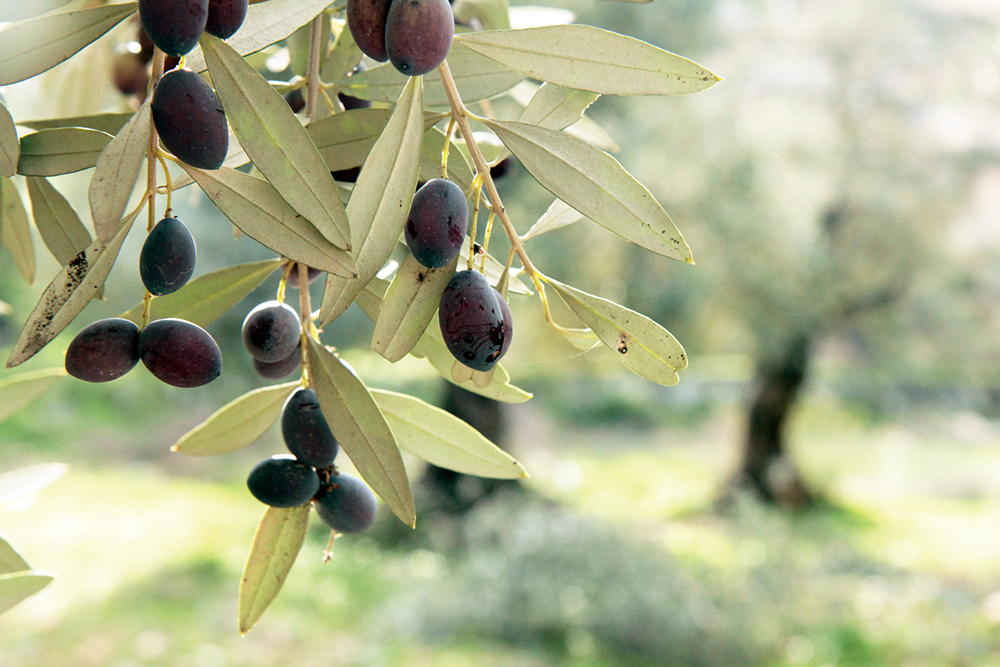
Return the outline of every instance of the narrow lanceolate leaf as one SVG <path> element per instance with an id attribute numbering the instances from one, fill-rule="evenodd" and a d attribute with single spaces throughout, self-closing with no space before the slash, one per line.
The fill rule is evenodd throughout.
<path id="1" fill-rule="evenodd" d="M 444 411 L 412 396 L 381 390 L 372 390 L 371 392 L 390 425 L 400 447 L 434 465 L 461 473 L 491 478 L 513 479 L 527 476 L 527 472 L 521 464 L 465 422 Z"/>
<path id="2" fill-rule="evenodd" d="M 30 566 L 5 538 L 0 533 L 0 574 L 30 570 Z"/>
<path id="3" fill-rule="evenodd" d="M 46 289 L 23 327 L 6 364 L 7 368 L 12 368 L 28 360 L 52 340 L 77 316 L 96 294 L 112 269 L 121 247 L 139 211 L 127 218 L 116 236 L 107 245 L 96 239 L 56 275 Z"/>
<path id="4" fill-rule="evenodd" d="M 151 129 L 149 100 L 147 100 L 133 117 L 115 136 L 98 158 L 89 189 L 89 203 L 96 236 L 103 241 L 109 241 L 116 233 L 141 169 L 148 145 Z"/>
<path id="5" fill-rule="evenodd" d="M 17 572 L 0 575 L 0 615 L 23 600 L 37 593 L 56 577 L 54 573 L 30 570 L 29 571 Z"/>
<path id="6" fill-rule="evenodd" d="M 678 341 L 666 330 L 650 318 L 610 301 L 584 292 L 550 279 L 546 279 L 570 308 L 618 357 L 629 369 L 640 376 L 663 385 L 672 385 L 678 382 L 677 371 L 688 367 L 686 353 Z"/>
<path id="7" fill-rule="evenodd" d="M 95 166 L 102 152 L 112 139 L 111 135 L 100 131 L 82 128 L 60 128 L 43 130 L 21 137 L 20 154 L 17 170 L 19 174 L 30 176 L 53 176 L 82 170 Z"/>
<path id="8" fill-rule="evenodd" d="M 463 33 L 454 37 L 456 42 L 533 78 L 571 88 L 606 94 L 635 95 L 671 95 L 693 93 L 709 88 L 721 80 L 716 75 L 692 61 L 637 39 L 587 25 L 561 25 L 517 30 Z"/>
<path id="9" fill-rule="evenodd" d="M 580 120 L 586 110 L 600 95 L 592 92 L 559 86 L 551 83 L 544 83 L 532 97 L 519 119 L 521 122 L 530 123 L 555 130 L 560 130 Z"/>
<path id="10" fill-rule="evenodd" d="M 63 265 L 67 264 L 81 251 L 90 245 L 92 240 L 90 234 L 68 201 L 43 177 L 27 177 L 27 182 L 29 195 L 36 227 L 43 241 L 58 262 Z"/>
<path id="11" fill-rule="evenodd" d="M 345 112 L 332 115 L 309 125 L 307 131 L 330 171 L 340 170 L 362 165 L 390 118 L 391 109 L 353 109 Z"/>
<path id="12" fill-rule="evenodd" d="M 67 59 L 103 35 L 137 9 L 137 2 L 122 3 L 45 16 L 13 25 L 0 32 L 0 86 L 24 80 L 47 70 Z"/>
<path id="13" fill-rule="evenodd" d="M 256 70 L 225 42 L 204 32 L 201 41 L 216 91 L 226 111 L 226 116 L 241 144 L 255 165 L 287 202 L 314 225 L 331 242 L 339 248 L 349 249 L 350 232 L 346 214 L 335 183 L 327 167 L 305 129 L 285 101 Z"/>
<path id="14" fill-rule="evenodd" d="M 584 215 L 625 239 L 659 254 L 675 259 L 692 262 L 690 249 L 671 219 L 648 190 L 625 170 L 617 160 L 584 141 L 563 133 L 520 122 L 487 121 L 487 125 L 493 130 L 541 185 Z"/>
<path id="15" fill-rule="evenodd" d="M 399 361 L 412 349 L 430 323 L 436 312 L 445 288 L 454 273 L 460 257 L 460 252 L 448 265 L 433 270 L 421 265 L 412 255 L 408 255 L 397 271 L 383 299 L 376 321 L 371 343 L 372 349 L 391 362 Z"/>
<path id="16" fill-rule="evenodd" d="M 15 185 L 9 178 L 0 176 L 0 245 L 6 247 L 11 254 L 20 275 L 29 284 L 33 281 L 35 273 L 35 256 L 27 214 Z"/>
<path id="17" fill-rule="evenodd" d="M 68 4 L 71 0 L 34 0 L 31 2 L 25 2 L 22 0 L 0 0 L 0 21 L 5 22 L 19 21 L 43 14 Z"/>
<path id="18" fill-rule="evenodd" d="M 284 39 L 309 22 L 330 4 L 330 0 L 270 0 L 249 5 L 246 17 L 240 29 L 226 41 L 236 52 L 243 56 L 256 52 L 274 43 Z M 185 66 L 197 72 L 206 69 L 205 59 L 200 45 L 186 56 Z"/>
<path id="19" fill-rule="evenodd" d="M 205 328 L 225 313 L 259 285 L 286 261 L 280 258 L 227 267 L 204 275 L 191 281 L 176 292 L 153 299 L 150 308 L 150 319 L 181 318 Z M 140 303 L 120 316 L 139 324 L 141 320 L 143 305 Z"/>
<path id="20" fill-rule="evenodd" d="M 308 351 L 313 386 L 322 410 L 338 440 L 363 478 L 402 521 L 411 527 L 415 526 L 416 516 L 413 500 L 402 459 L 391 430 L 368 389 L 349 367 L 330 351 L 311 339 Z"/>
<path id="21" fill-rule="evenodd" d="M 65 463 L 45 463 L 21 468 L 4 473 L 0 477 L 0 508 L 4 507 L 19 500 L 35 495 L 65 475 L 69 468 Z M 48 369 L 43 371 L 21 374 L 21 376 L 33 375 L 37 378 L 46 373 L 50 378 L 65 375 L 65 371 L 55 375 L 55 369 Z M 33 395 L 37 398 L 39 392 L 35 391 Z M 27 391 L 35 388 L 22 387 Z"/>
<path id="22" fill-rule="evenodd" d="M 347 253 L 333 244 L 290 206 L 267 181 L 232 169 L 224 168 L 208 171 L 183 165 L 187 172 L 217 206 L 241 231 L 277 253 L 335 275 L 352 276 L 356 273 L 355 263 Z"/>
<path id="23" fill-rule="evenodd" d="M 319 321 L 325 324 L 344 312 L 385 263 L 399 240 L 409 209 L 418 175 L 421 145 L 424 128 L 420 77 L 411 77 L 396 105 L 383 133 L 372 148 L 356 183 L 347 207 L 347 215 L 351 222 L 351 241 L 359 275 L 357 279 L 349 280 L 332 275 L 327 278 Z"/>
<path id="24" fill-rule="evenodd" d="M 191 455 L 214 455 L 234 451 L 252 443 L 267 431 L 279 416 L 283 405 L 288 396 L 300 383 L 296 381 L 283 384 L 256 389 L 234 400 L 217 411 L 204 422 L 184 435 L 172 446 L 171 450 Z"/>
<path id="25" fill-rule="evenodd" d="M 460 45 L 456 39 L 448 55 L 448 62 L 463 100 L 467 103 L 493 97 L 508 90 L 523 80 L 524 76 L 489 58 L 484 57 Z M 358 73 L 337 82 L 337 88 L 347 94 L 364 99 L 393 103 L 398 98 L 407 80 L 389 62 Z M 424 75 L 424 103 L 426 107 L 447 107 L 449 103 L 438 71 Z"/>
<path id="26" fill-rule="evenodd" d="M 19 157 L 20 145 L 13 119 L 6 107 L 0 103 L 0 176 L 10 177 L 15 174 Z"/>
<path id="27" fill-rule="evenodd" d="M 524 241 L 544 233 L 570 225 L 584 218 L 582 214 L 571 207 L 560 199 L 556 199 L 539 219 L 521 238 Z"/>
<path id="28" fill-rule="evenodd" d="M 255 624 L 279 592 L 305 540 L 310 508 L 308 503 L 299 507 L 289 508 L 268 508 L 257 527 L 250 552 L 241 579 L 238 604 L 238 623 L 240 632 L 245 635 Z"/>
<path id="29" fill-rule="evenodd" d="M 75 127 L 87 128 L 101 131 L 111 135 L 116 135 L 126 123 L 134 117 L 134 113 L 104 113 L 92 115 L 18 121 L 18 125 L 36 130 Z"/>

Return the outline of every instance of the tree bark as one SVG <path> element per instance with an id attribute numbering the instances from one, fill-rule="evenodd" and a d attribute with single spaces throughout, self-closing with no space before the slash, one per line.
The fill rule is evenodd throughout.
<path id="1" fill-rule="evenodd" d="M 816 498 L 807 488 L 786 452 L 785 435 L 790 414 L 807 376 L 810 354 L 811 340 L 808 334 L 800 333 L 790 337 L 774 356 L 759 358 L 753 382 L 741 465 L 733 485 L 751 491 L 764 502 L 790 507 L 803 507 L 811 504 Z"/>

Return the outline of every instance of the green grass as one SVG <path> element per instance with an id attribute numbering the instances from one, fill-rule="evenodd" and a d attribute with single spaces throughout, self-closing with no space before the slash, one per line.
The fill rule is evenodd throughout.
<path id="1" fill-rule="evenodd" d="M 867 423 L 831 405 L 814 404 L 799 412 L 792 435 L 793 455 L 810 481 L 830 502 L 816 511 L 789 515 L 746 501 L 725 515 L 713 511 L 711 503 L 736 459 L 740 415 L 723 411 L 697 428 L 683 430 L 607 428 L 574 431 L 532 416 L 514 433 L 534 489 L 585 515 L 610 523 L 630 539 L 657 544 L 675 557 L 681 568 L 745 625 L 766 656 L 760 667 L 1000 665 L 1000 597 L 988 597 L 1000 588 L 1000 453 L 988 430 L 957 429 L 969 416 L 940 414 L 892 423 Z M 0 625 L 0 665 L 178 665 L 332 665 L 608 667 L 640 664 L 605 651 L 587 633 L 559 636 L 557 647 L 515 645 L 459 632 L 437 644 L 400 631 L 396 600 L 420 586 L 444 584 L 454 565 L 446 556 L 423 550 L 385 549 L 366 536 L 339 539 L 332 563 L 321 564 L 326 532 L 315 524 L 281 595 L 250 634 L 240 638 L 235 623 L 237 588 L 245 554 L 262 509 L 238 483 L 215 483 L 165 475 L 162 466 L 132 462 L 119 465 L 76 464 L 68 476 L 38 496 L 34 506 L 0 512 L 0 527 L 33 565 L 61 575 L 47 590 L 5 614 Z"/>

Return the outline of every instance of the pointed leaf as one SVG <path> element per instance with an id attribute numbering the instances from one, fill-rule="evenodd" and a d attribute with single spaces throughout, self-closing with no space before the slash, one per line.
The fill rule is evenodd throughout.
<path id="1" fill-rule="evenodd" d="M 265 2 L 250 4 L 244 22 L 238 31 L 225 41 L 241 56 L 251 54 L 288 37 L 330 5 L 330 0 L 269 0 Z M 206 70 L 206 62 L 200 45 L 186 55 L 185 66 L 197 72 Z"/>
<path id="2" fill-rule="evenodd" d="M 150 310 L 150 319 L 177 318 L 184 319 L 202 327 L 208 326 L 235 305 L 285 263 L 284 259 L 278 258 L 228 267 L 198 277 L 176 292 L 152 299 Z M 140 303 L 120 316 L 139 324 L 144 306 Z"/>
<path id="3" fill-rule="evenodd" d="M 544 83 L 531 99 L 519 118 L 520 122 L 531 123 L 555 130 L 560 130 L 580 120 L 587 108 L 600 96 L 596 93 L 568 88 L 549 83 Z"/>
<path id="4" fill-rule="evenodd" d="M 19 21 L 43 14 L 68 4 L 71 0 L 32 0 L 30 3 L 23 0 L 0 0 L 0 21 L 7 22 Z"/>
<path id="5" fill-rule="evenodd" d="M 570 225 L 584 218 L 582 214 L 571 207 L 560 199 L 556 199 L 534 225 L 520 238 L 524 241 L 544 233 Z"/>
<path id="6" fill-rule="evenodd" d="M 459 44 L 457 37 L 448 55 L 448 63 L 462 98 L 466 104 L 496 96 L 508 90 L 524 79 L 523 75 L 472 51 Z M 398 98 L 408 78 L 398 72 L 391 63 L 385 63 L 355 74 L 336 83 L 337 88 L 347 94 L 363 99 L 392 103 Z M 438 71 L 424 75 L 424 103 L 426 107 L 447 107 L 449 103 Z"/>
<path id="7" fill-rule="evenodd" d="M 89 189 L 89 203 L 96 236 L 105 242 L 111 239 L 116 232 L 138 178 L 147 151 L 151 129 L 150 118 L 150 100 L 147 100 L 133 117 L 115 136 L 98 158 Z"/>
<path id="8" fill-rule="evenodd" d="M 23 600 L 37 593 L 55 578 L 55 574 L 47 572 L 30 570 L 30 571 L 12 573 L 0 575 L 0 615 Z"/>
<path id="9" fill-rule="evenodd" d="M 391 430 L 368 389 L 347 365 L 321 344 L 310 338 L 308 353 L 312 383 L 322 410 L 338 440 L 363 478 L 402 521 L 411 527 L 415 525 L 416 518 L 413 500 L 402 459 Z"/>
<path id="10" fill-rule="evenodd" d="M 27 214 L 15 185 L 8 177 L 0 177 L 0 245 L 7 247 L 22 278 L 29 284 L 33 282 L 35 273 L 35 256 Z"/>
<path id="11" fill-rule="evenodd" d="M 610 301 L 581 291 L 551 279 L 545 279 L 555 289 L 570 308 L 600 339 L 607 346 L 616 352 L 619 359 L 631 370 L 640 376 L 663 385 L 672 385 L 678 382 L 677 370 L 685 369 L 688 363 L 685 351 L 678 341 L 666 330 L 650 318 Z"/>
<path id="12" fill-rule="evenodd" d="M 56 275 L 43 293 L 37 305 L 29 316 L 7 361 L 7 368 L 11 368 L 28 360 L 52 340 L 77 316 L 96 294 L 112 269 L 121 247 L 137 215 L 138 211 L 128 217 L 116 236 L 107 245 L 97 240 L 80 253 Z"/>
<path id="13" fill-rule="evenodd" d="M 568 204 L 607 229 L 640 246 L 662 255 L 691 263 L 690 249 L 673 222 L 648 190 L 625 170 L 613 157 L 581 140 L 563 133 L 520 122 L 486 121 L 488 125 L 512 151 L 541 185 Z"/>
<path id="14" fill-rule="evenodd" d="M 637 39 L 587 25 L 559 25 L 515 30 L 463 33 L 454 37 L 456 42 L 533 78 L 571 88 L 605 94 L 636 95 L 671 95 L 692 93 L 709 88 L 721 79 L 692 61 Z"/>
<path id="15" fill-rule="evenodd" d="M 202 456 L 231 452 L 250 444 L 266 432 L 280 415 L 283 404 L 288 396 L 301 382 L 297 381 L 283 384 L 260 388 L 243 395 L 221 408 L 202 423 L 180 438 L 170 449 L 186 454 Z"/>
<path id="16" fill-rule="evenodd" d="M 350 231 L 346 214 L 335 183 L 327 167 L 305 129 L 285 101 L 256 70 L 225 42 L 205 32 L 201 41 L 217 93 L 226 111 L 226 116 L 241 144 L 255 165 L 287 202 L 313 224 L 330 241 L 339 248 L 348 249 Z"/>
<path id="17" fill-rule="evenodd" d="M 521 464 L 465 422 L 442 410 L 412 396 L 381 390 L 371 390 L 372 394 L 386 418 L 401 448 L 434 465 L 461 473 L 491 478 L 512 479 L 527 476 L 527 472 Z"/>
<path id="18" fill-rule="evenodd" d="M 30 176 L 49 176 L 75 172 L 95 166 L 101 153 L 112 139 L 111 135 L 100 131 L 82 128 L 61 128 L 41 130 L 21 138 L 18 174 Z"/>
<path id="19" fill-rule="evenodd" d="M 19 157 L 20 145 L 13 119 L 5 105 L 0 104 L 0 176 L 10 177 L 15 174 Z"/>
<path id="20" fill-rule="evenodd" d="M 69 58 L 86 46 L 103 35 L 137 9 L 137 2 L 121 3 L 44 16 L 13 25 L 0 32 L 0 85 L 6 85 L 27 79 L 47 70 Z"/>
<path id="21" fill-rule="evenodd" d="M 412 255 L 407 255 L 395 275 L 383 299 L 376 321 L 371 343 L 372 349 L 391 362 L 399 361 L 412 349 L 430 323 L 438 308 L 443 293 L 454 272 L 462 254 L 457 254 L 449 264 L 437 269 L 430 269 L 421 265 Z"/>
<path id="22" fill-rule="evenodd" d="M 351 280 L 332 275 L 327 278 L 319 321 L 325 324 L 344 312 L 385 263 L 398 242 L 408 214 L 418 176 L 420 150 L 424 129 L 420 77 L 411 77 L 382 134 L 372 148 L 352 192 L 347 208 L 347 215 L 351 222 L 351 240 L 359 278 Z"/>
<path id="23" fill-rule="evenodd" d="M 81 251 L 91 244 L 92 240 L 90 234 L 66 199 L 43 177 L 27 177 L 27 182 L 34 220 L 40 236 L 59 264 L 66 265 Z"/>
<path id="24" fill-rule="evenodd" d="M 74 127 L 87 128 L 104 132 L 110 135 L 115 135 L 136 115 L 131 112 L 126 113 L 104 113 L 92 115 L 22 121 L 18 121 L 16 124 L 36 130 L 65 128 Z"/>
<path id="25" fill-rule="evenodd" d="M 0 533 L 0 574 L 5 574 L 15 572 L 20 572 L 30 570 L 30 566 L 6 539 Z"/>
<path id="26" fill-rule="evenodd" d="M 330 242 L 312 225 L 287 204 L 273 187 L 265 180 L 229 168 L 207 171 L 184 165 L 184 168 L 222 212 L 243 232 L 263 245 L 284 256 L 336 275 L 353 276 L 356 270 L 355 263 L 347 253 Z"/>
<path id="27" fill-rule="evenodd" d="M 70 467 L 62 463 L 45 463 L 26 467 L 0 474 L 0 508 L 27 497 L 33 496 L 64 476 Z M 27 379 L 19 381 L 16 385 L 5 385 L 1 391 L 6 395 L 11 387 L 16 386 L 36 397 L 40 394 L 38 384 L 43 378 L 50 380 L 67 374 L 60 369 L 45 369 L 47 370 L 20 374 L 14 377 L 31 376 L 36 386 L 26 386 Z"/>
<path id="28" fill-rule="evenodd" d="M 238 623 L 240 632 L 244 635 L 251 629 L 278 594 L 305 540 L 311 504 L 307 503 L 299 507 L 289 508 L 268 507 L 256 530 L 241 580 L 238 605 Z"/>

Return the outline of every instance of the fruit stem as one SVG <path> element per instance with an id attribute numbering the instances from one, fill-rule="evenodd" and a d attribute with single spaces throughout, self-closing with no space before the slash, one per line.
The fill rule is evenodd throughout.
<path id="1" fill-rule="evenodd" d="M 442 178 L 447 179 L 448 167 L 448 158 L 452 135 L 456 124 L 454 116 L 452 116 L 449 121 L 442 150 L 442 161 L 441 168 Z"/>
<path id="2" fill-rule="evenodd" d="M 152 230 L 156 223 L 155 208 L 155 200 L 157 192 L 157 179 L 158 135 L 156 131 L 155 124 L 151 123 L 149 142 L 147 148 L 147 184 L 145 193 L 143 198 L 148 208 L 147 234 Z M 157 82 L 163 73 L 165 53 L 155 46 L 150 79 L 147 95 L 151 95 Z M 144 290 L 143 309 L 140 328 L 145 328 L 149 321 L 152 295 L 148 290 Z M 168 189 L 168 208 L 169 206 L 169 187 Z"/>
<path id="3" fill-rule="evenodd" d="M 302 358 L 301 364 L 302 372 L 302 386 L 308 388 L 311 384 L 311 375 L 308 356 L 309 336 L 312 330 L 311 301 L 308 278 L 308 265 L 301 263 L 297 264 L 300 299 L 301 339 L 300 343 Z"/>
<path id="4" fill-rule="evenodd" d="M 476 242 L 478 218 L 481 201 L 483 183 L 478 174 L 474 179 L 472 187 L 473 191 L 473 204 L 469 234 L 470 239 L 469 244 L 469 251 L 467 268 L 471 271 L 474 267 Z"/>
<path id="5" fill-rule="evenodd" d="M 490 201 L 496 214 L 500 219 L 505 231 L 525 270 L 533 280 L 538 273 L 528 256 L 512 222 L 507 214 L 490 173 L 489 167 L 474 137 L 468 118 L 469 113 L 462 100 L 446 59 L 437 67 L 452 110 L 452 114 L 468 146 L 478 173 L 482 174 Z"/>
<path id="6" fill-rule="evenodd" d="M 313 19 L 307 78 L 306 116 L 312 124 L 316 119 L 317 113 L 317 105 L 320 87 L 320 73 L 323 30 L 323 14 L 321 13 Z"/>

